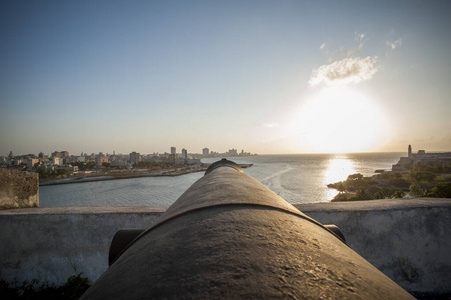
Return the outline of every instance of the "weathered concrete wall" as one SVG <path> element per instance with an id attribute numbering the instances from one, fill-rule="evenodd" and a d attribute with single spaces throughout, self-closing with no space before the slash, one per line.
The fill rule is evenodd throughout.
<path id="1" fill-rule="evenodd" d="M 0 209 L 20 208 L 35 207 L 39 207 L 39 176 L 37 173 L 27 172 L 16 170 L 0 168 Z"/>
<path id="2" fill-rule="evenodd" d="M 92 281 L 96 280 L 108 267 L 108 256 L 109 246 L 114 235 L 120 228 L 148 228 L 155 222 L 164 209 L 152 208 L 129 208 L 125 207 L 107 208 L 98 208 L 94 207 L 84 208 L 74 208 L 41 208 L 8 210 L 0 211 L 0 240 L 2 244 L 0 248 L 0 273 L 1 279 L 8 281 L 15 279 L 19 281 L 36 279 L 58 284 L 64 283 L 71 276 L 81 272 Z"/>
<path id="3" fill-rule="evenodd" d="M 296 205 L 300 210 L 324 224 L 336 224 L 341 228 L 350 247 L 407 290 L 413 292 L 423 292 L 440 294 L 451 293 L 451 206 L 451 199 L 416 199 L 414 200 L 383 200 L 343 203 L 328 203 Z M 65 282 L 69 276 L 81 272 L 94 282 L 107 268 L 109 246 L 112 238 L 119 228 L 149 228 L 166 208 L 146 208 L 132 207 L 100 208 L 45 208 L 8 210 L 0 211 L 0 239 L 3 245 L 0 249 L 1 279 L 9 281 L 14 278 L 19 281 L 37 279 L 59 284 Z"/>
<path id="4" fill-rule="evenodd" d="M 340 227 L 350 247 L 405 289 L 412 292 L 439 294 L 451 294 L 451 199 L 437 199 L 425 198 L 410 200 L 380 200 L 345 203 L 311 204 L 297 205 L 300 210 L 323 224 L 334 224 Z"/>

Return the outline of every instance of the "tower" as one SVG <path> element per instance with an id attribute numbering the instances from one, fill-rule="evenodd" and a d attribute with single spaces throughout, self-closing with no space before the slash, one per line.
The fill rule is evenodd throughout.
<path id="1" fill-rule="evenodd" d="M 408 147 L 408 158 L 411 159 L 412 159 L 412 148 L 410 144 Z"/>

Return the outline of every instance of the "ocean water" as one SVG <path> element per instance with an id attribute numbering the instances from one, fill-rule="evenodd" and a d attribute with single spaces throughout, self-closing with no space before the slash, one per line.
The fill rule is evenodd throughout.
<path id="1" fill-rule="evenodd" d="M 391 165 L 396 163 L 403 153 L 358 153 L 354 154 L 313 154 L 291 155 L 268 155 L 228 158 L 240 164 L 254 164 L 254 167 L 243 169 L 246 173 L 258 180 L 290 203 L 294 204 L 301 203 L 328 202 L 337 194 L 337 190 L 327 188 L 327 184 L 344 180 L 351 174 L 360 173 L 366 176 L 374 175 L 374 171 L 378 169 L 391 169 Z M 158 207 L 170 205 L 197 180 L 203 176 L 203 172 L 199 172 L 175 177 L 158 177 L 138 178 L 70 184 L 40 187 L 40 207 L 73 207 L 96 206 L 149 206 Z M 220 158 L 208 158 L 201 161 L 209 163 L 216 162 Z"/>

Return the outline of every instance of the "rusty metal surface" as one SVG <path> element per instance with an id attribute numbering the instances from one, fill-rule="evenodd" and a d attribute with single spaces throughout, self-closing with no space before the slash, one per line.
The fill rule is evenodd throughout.
<path id="1" fill-rule="evenodd" d="M 181 196 L 166 212 L 159 223 L 138 237 L 84 295 L 84 299 L 105 299 L 172 298 L 176 299 L 237 298 L 302 298 L 324 299 L 335 298 L 377 299 L 411 299 L 410 295 L 356 253 L 329 231 L 315 221 L 311 220 L 253 178 L 228 167 L 219 167 L 200 179 Z"/>

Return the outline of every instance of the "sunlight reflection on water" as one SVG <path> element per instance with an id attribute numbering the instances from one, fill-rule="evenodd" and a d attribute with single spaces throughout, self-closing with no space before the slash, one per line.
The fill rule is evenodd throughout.
<path id="1" fill-rule="evenodd" d="M 355 164 L 354 166 L 354 161 L 345 156 L 337 156 L 330 159 L 328 163 L 327 169 L 323 172 L 323 179 L 324 185 L 341 181 L 346 180 L 347 176 L 356 173 Z M 332 199 L 338 192 L 334 189 L 328 189 L 328 199 Z"/>

